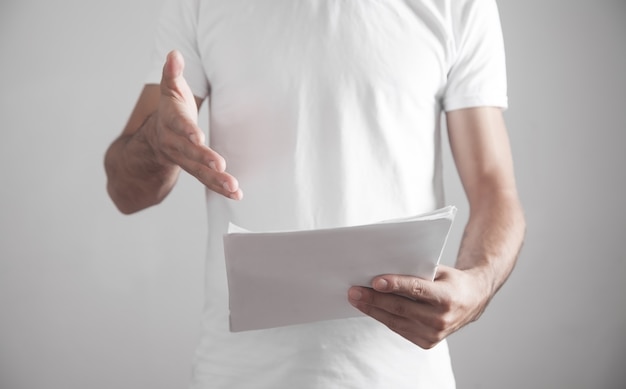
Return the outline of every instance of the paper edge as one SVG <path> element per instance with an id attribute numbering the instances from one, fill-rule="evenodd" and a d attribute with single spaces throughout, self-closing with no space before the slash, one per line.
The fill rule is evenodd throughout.
<path id="1" fill-rule="evenodd" d="M 427 221 L 443 219 L 449 219 L 454 222 L 457 211 L 456 205 L 449 205 L 444 207 L 423 213 L 411 216 L 385 220 L 373 223 L 355 225 L 338 227 L 334 227 L 306 230 L 265 231 L 265 232 L 250 231 L 232 222 L 229 222 L 227 231 L 224 235 L 226 236 L 234 234 L 284 234 L 299 233 L 315 231 L 324 231 L 340 230 L 350 228 L 364 227 L 381 224 L 401 223 L 419 221 Z"/>

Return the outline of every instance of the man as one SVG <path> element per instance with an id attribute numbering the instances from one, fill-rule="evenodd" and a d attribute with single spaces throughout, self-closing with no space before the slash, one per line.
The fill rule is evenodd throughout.
<path id="1" fill-rule="evenodd" d="M 193 388 L 450 388 L 455 387 L 445 337 L 478 318 L 511 272 L 523 239 L 525 224 L 515 185 L 511 152 L 501 111 L 507 104 L 503 45 L 496 5 L 494 0 L 265 0 L 167 0 L 158 31 L 156 57 L 166 64 L 153 71 L 121 136 L 112 143 L 105 157 L 109 194 L 121 212 L 129 214 L 161 202 L 171 190 L 182 168 L 206 186 L 209 229 L 204 327 L 194 366 Z M 470 216 L 455 267 L 440 266 L 434 283 L 406 275 L 383 275 L 373 278 L 372 288 L 353 287 L 345 293 L 349 303 L 369 316 L 231 334 L 228 330 L 228 302 L 222 238 L 230 221 L 253 231 L 309 229 L 363 224 L 421 213 L 443 205 L 439 132 L 441 111 L 445 112 L 451 147 L 470 206 Z M 208 97 L 210 114 L 209 147 L 197 122 L 198 107 Z"/>

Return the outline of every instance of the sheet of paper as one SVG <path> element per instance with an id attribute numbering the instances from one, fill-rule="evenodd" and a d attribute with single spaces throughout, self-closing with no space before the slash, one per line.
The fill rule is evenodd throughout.
<path id="1" fill-rule="evenodd" d="M 347 302 L 347 292 L 351 285 L 369 286 L 373 277 L 383 274 L 410 274 L 426 279 L 433 279 L 456 212 L 456 207 L 449 206 L 438 210 L 413 217 L 360 226 L 302 231 L 261 233 L 248 232 L 232 224 L 224 238 L 224 245 L 228 280 L 230 312 L 230 329 L 234 332 L 283 326 L 325 320 L 353 317 L 363 315 Z"/>

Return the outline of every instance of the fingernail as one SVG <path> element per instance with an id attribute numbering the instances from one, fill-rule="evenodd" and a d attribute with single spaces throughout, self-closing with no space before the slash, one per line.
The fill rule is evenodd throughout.
<path id="1" fill-rule="evenodd" d="M 223 188 L 227 191 L 232 193 L 233 191 L 229 184 L 227 183 L 229 182 L 224 182 L 223 184 Z"/>
<path id="2" fill-rule="evenodd" d="M 388 281 L 384 279 L 380 278 L 380 279 L 375 280 L 373 285 L 375 289 L 380 290 L 386 290 L 388 286 Z"/>
<path id="3" fill-rule="evenodd" d="M 209 163 L 209 167 L 214 170 L 218 170 L 217 169 L 215 161 L 210 161 Z"/>
<path id="4" fill-rule="evenodd" d="M 361 291 L 355 288 L 353 288 L 349 290 L 349 298 L 353 300 L 361 300 L 362 296 L 362 295 Z"/>

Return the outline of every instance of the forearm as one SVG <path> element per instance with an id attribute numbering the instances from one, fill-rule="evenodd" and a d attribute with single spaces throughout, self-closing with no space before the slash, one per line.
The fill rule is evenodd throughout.
<path id="1" fill-rule="evenodd" d="M 523 214 L 516 195 L 480 189 L 472 192 L 470 203 L 471 213 L 460 250 L 456 268 L 439 266 L 434 282 L 407 275 L 387 274 L 375 277 L 372 281 L 372 288 L 352 287 L 348 294 L 349 302 L 362 312 L 378 320 L 405 338 L 423 348 L 430 349 L 454 332 L 480 317 L 490 300 L 512 271 L 523 240 L 525 225 Z"/>
<path id="2" fill-rule="evenodd" d="M 482 285 L 486 300 L 485 305 L 501 287 L 513 270 L 523 243 L 526 225 L 521 205 L 515 193 L 506 193 L 490 192 L 482 195 L 470 205 L 470 217 L 462 241 L 456 265 L 457 268 L 474 274 Z"/>
<path id="3" fill-rule="evenodd" d="M 155 114 L 148 117 L 137 131 L 129 134 L 123 134 L 112 143 L 105 155 L 105 168 L 107 176 L 107 190 L 111 198 L 120 211 L 125 214 L 129 214 L 159 203 L 165 198 L 175 184 L 180 170 L 178 166 L 160 161 L 148 141 L 148 134 L 153 131 L 156 124 Z"/>

